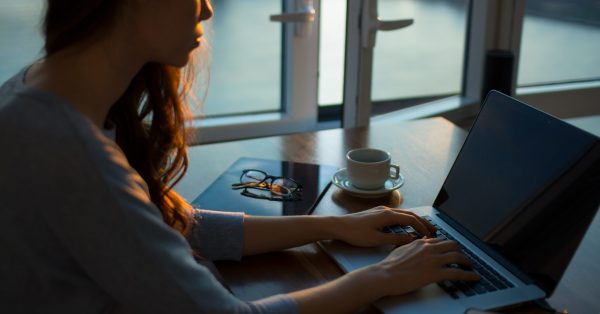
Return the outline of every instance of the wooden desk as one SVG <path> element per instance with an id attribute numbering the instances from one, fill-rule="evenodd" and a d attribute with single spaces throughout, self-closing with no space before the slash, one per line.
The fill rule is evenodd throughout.
<path id="1" fill-rule="evenodd" d="M 406 184 L 400 189 L 402 197 L 397 193 L 383 199 L 367 200 L 350 197 L 332 185 L 313 214 L 322 215 L 337 215 L 361 210 L 379 205 L 407 208 L 432 204 L 466 136 L 466 132 L 444 119 L 436 118 L 392 124 L 375 125 L 370 127 L 346 130 L 339 129 L 198 146 L 190 149 L 190 168 L 186 177 L 176 189 L 191 201 L 239 157 L 245 156 L 344 166 L 345 151 L 360 147 L 374 147 L 389 151 L 395 163 L 399 164 L 406 178 Z M 244 258 L 241 262 L 219 262 L 218 268 L 237 297 L 246 300 L 253 300 L 280 293 L 285 293 L 314 286 L 341 276 L 342 272 L 332 260 L 314 243 L 304 246 L 279 252 Z M 600 266 L 595 262 L 599 260 L 600 236 L 600 223 L 597 217 L 550 302 L 558 309 L 568 308 L 571 313 L 600 313 L 600 302 L 596 282 L 600 282 Z M 530 307 L 521 307 L 517 312 L 537 310 Z M 377 312 L 372 308 L 367 308 L 363 312 Z"/>

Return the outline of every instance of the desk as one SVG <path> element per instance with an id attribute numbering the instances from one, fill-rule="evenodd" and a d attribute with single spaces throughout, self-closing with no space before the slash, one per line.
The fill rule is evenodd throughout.
<path id="1" fill-rule="evenodd" d="M 190 165 L 187 177 L 175 188 L 187 199 L 193 199 L 235 161 L 240 156 L 265 158 L 344 166 L 345 151 L 360 147 L 375 147 L 391 152 L 393 162 L 399 164 L 406 178 L 406 184 L 400 189 L 401 193 L 383 199 L 365 200 L 348 196 L 332 185 L 313 213 L 319 215 L 338 215 L 361 210 L 379 205 L 407 208 L 432 204 L 467 134 L 464 130 L 441 118 L 435 118 L 392 124 L 378 124 L 370 127 L 345 130 L 339 129 L 197 146 L 190 149 Z M 342 272 L 332 260 L 315 244 L 308 245 L 283 251 L 244 258 L 241 262 L 219 262 L 218 268 L 235 295 L 244 300 L 252 300 L 280 293 L 285 293 L 318 285 L 341 276 Z M 597 216 L 549 303 L 558 309 L 568 308 L 570 313 L 600 313 L 599 289 L 597 284 L 600 280 L 600 267 L 597 263 L 600 259 L 600 222 Z M 536 310 L 531 307 L 520 307 L 517 312 Z M 374 313 L 375 309 L 368 307 L 363 312 Z"/>

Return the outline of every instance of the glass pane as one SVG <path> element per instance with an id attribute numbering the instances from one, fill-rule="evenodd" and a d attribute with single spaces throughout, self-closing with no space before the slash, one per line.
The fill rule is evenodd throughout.
<path id="1" fill-rule="evenodd" d="M 214 11 L 210 44 L 212 45 L 210 83 L 207 97 L 202 110 L 206 116 L 272 111 L 280 111 L 281 105 L 282 24 L 269 21 L 270 14 L 278 14 L 282 12 L 282 2 L 275 0 L 254 0 L 250 1 L 242 0 L 212 0 Z M 202 86 L 197 86 L 198 93 L 202 95 Z"/>
<path id="2" fill-rule="evenodd" d="M 41 56 L 41 51 L 43 44 L 40 29 L 41 22 L 40 19 L 44 1 L 22 1 L 0 0 L 0 84 L 14 75 L 20 70 Z"/>
<path id="3" fill-rule="evenodd" d="M 195 115 L 204 114 L 209 116 L 229 114 L 280 110 L 281 104 L 281 24 L 269 21 L 269 15 L 282 12 L 281 1 L 271 0 L 235 1 L 213 0 L 215 15 L 211 26 L 212 30 L 207 30 L 211 39 L 211 70 L 208 94 L 203 108 L 193 108 Z M 22 68 L 39 57 L 43 42 L 40 31 L 40 19 L 44 1 L 22 1 L 0 0 L 0 66 L 0 82 L 4 82 Z M 199 98 L 203 95 L 206 88 L 203 81 L 199 79 L 194 89 Z"/>
<path id="4" fill-rule="evenodd" d="M 600 79 L 600 1 L 593 1 L 527 0 L 526 5 L 517 82 L 519 86 L 536 85 L 547 83 Z"/>
<path id="5" fill-rule="evenodd" d="M 372 100 L 383 100 L 452 94 L 459 94 L 461 87 L 466 31 L 466 15 L 468 4 L 468 0 L 432 0 L 428 1 L 412 0 L 379 0 L 379 14 L 381 20 L 414 19 L 414 24 L 406 28 L 389 32 L 379 31 L 377 36 L 373 59 L 373 69 Z"/>
<path id="6" fill-rule="evenodd" d="M 319 105 L 330 105 L 341 104 L 343 99 L 343 76 L 344 72 L 346 24 L 346 8 L 347 0 L 324 0 L 320 2 L 321 9 L 320 14 L 319 71 L 318 101 Z"/>

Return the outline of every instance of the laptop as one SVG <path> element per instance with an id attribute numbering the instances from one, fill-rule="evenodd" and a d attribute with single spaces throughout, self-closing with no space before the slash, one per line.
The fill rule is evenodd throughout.
<path id="1" fill-rule="evenodd" d="M 429 285 L 412 293 L 380 299 L 374 304 L 385 313 L 463 313 L 470 309 L 491 310 L 547 297 L 552 294 L 600 205 L 600 149 L 599 138 L 497 91 L 490 91 L 467 137 L 432 206 L 411 209 L 437 226 L 437 236 L 458 241 L 482 278 L 481 282 L 473 283 L 447 281 Z M 347 272 L 375 263 L 383 259 L 394 247 L 388 246 L 367 249 L 354 247 L 338 241 L 323 241 L 319 244 Z M 386 231 L 418 235 L 411 227 L 391 226 Z"/>

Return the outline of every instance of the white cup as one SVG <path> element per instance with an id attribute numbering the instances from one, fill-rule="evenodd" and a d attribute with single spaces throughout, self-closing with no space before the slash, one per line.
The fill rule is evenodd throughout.
<path id="1" fill-rule="evenodd" d="M 398 179 L 400 175 L 400 167 L 391 163 L 391 157 L 389 153 L 382 150 L 370 148 L 360 148 L 349 151 L 346 155 L 347 169 L 348 177 L 352 185 L 359 189 L 370 190 L 381 189 L 384 185 L 386 180 L 391 179 Z"/>

